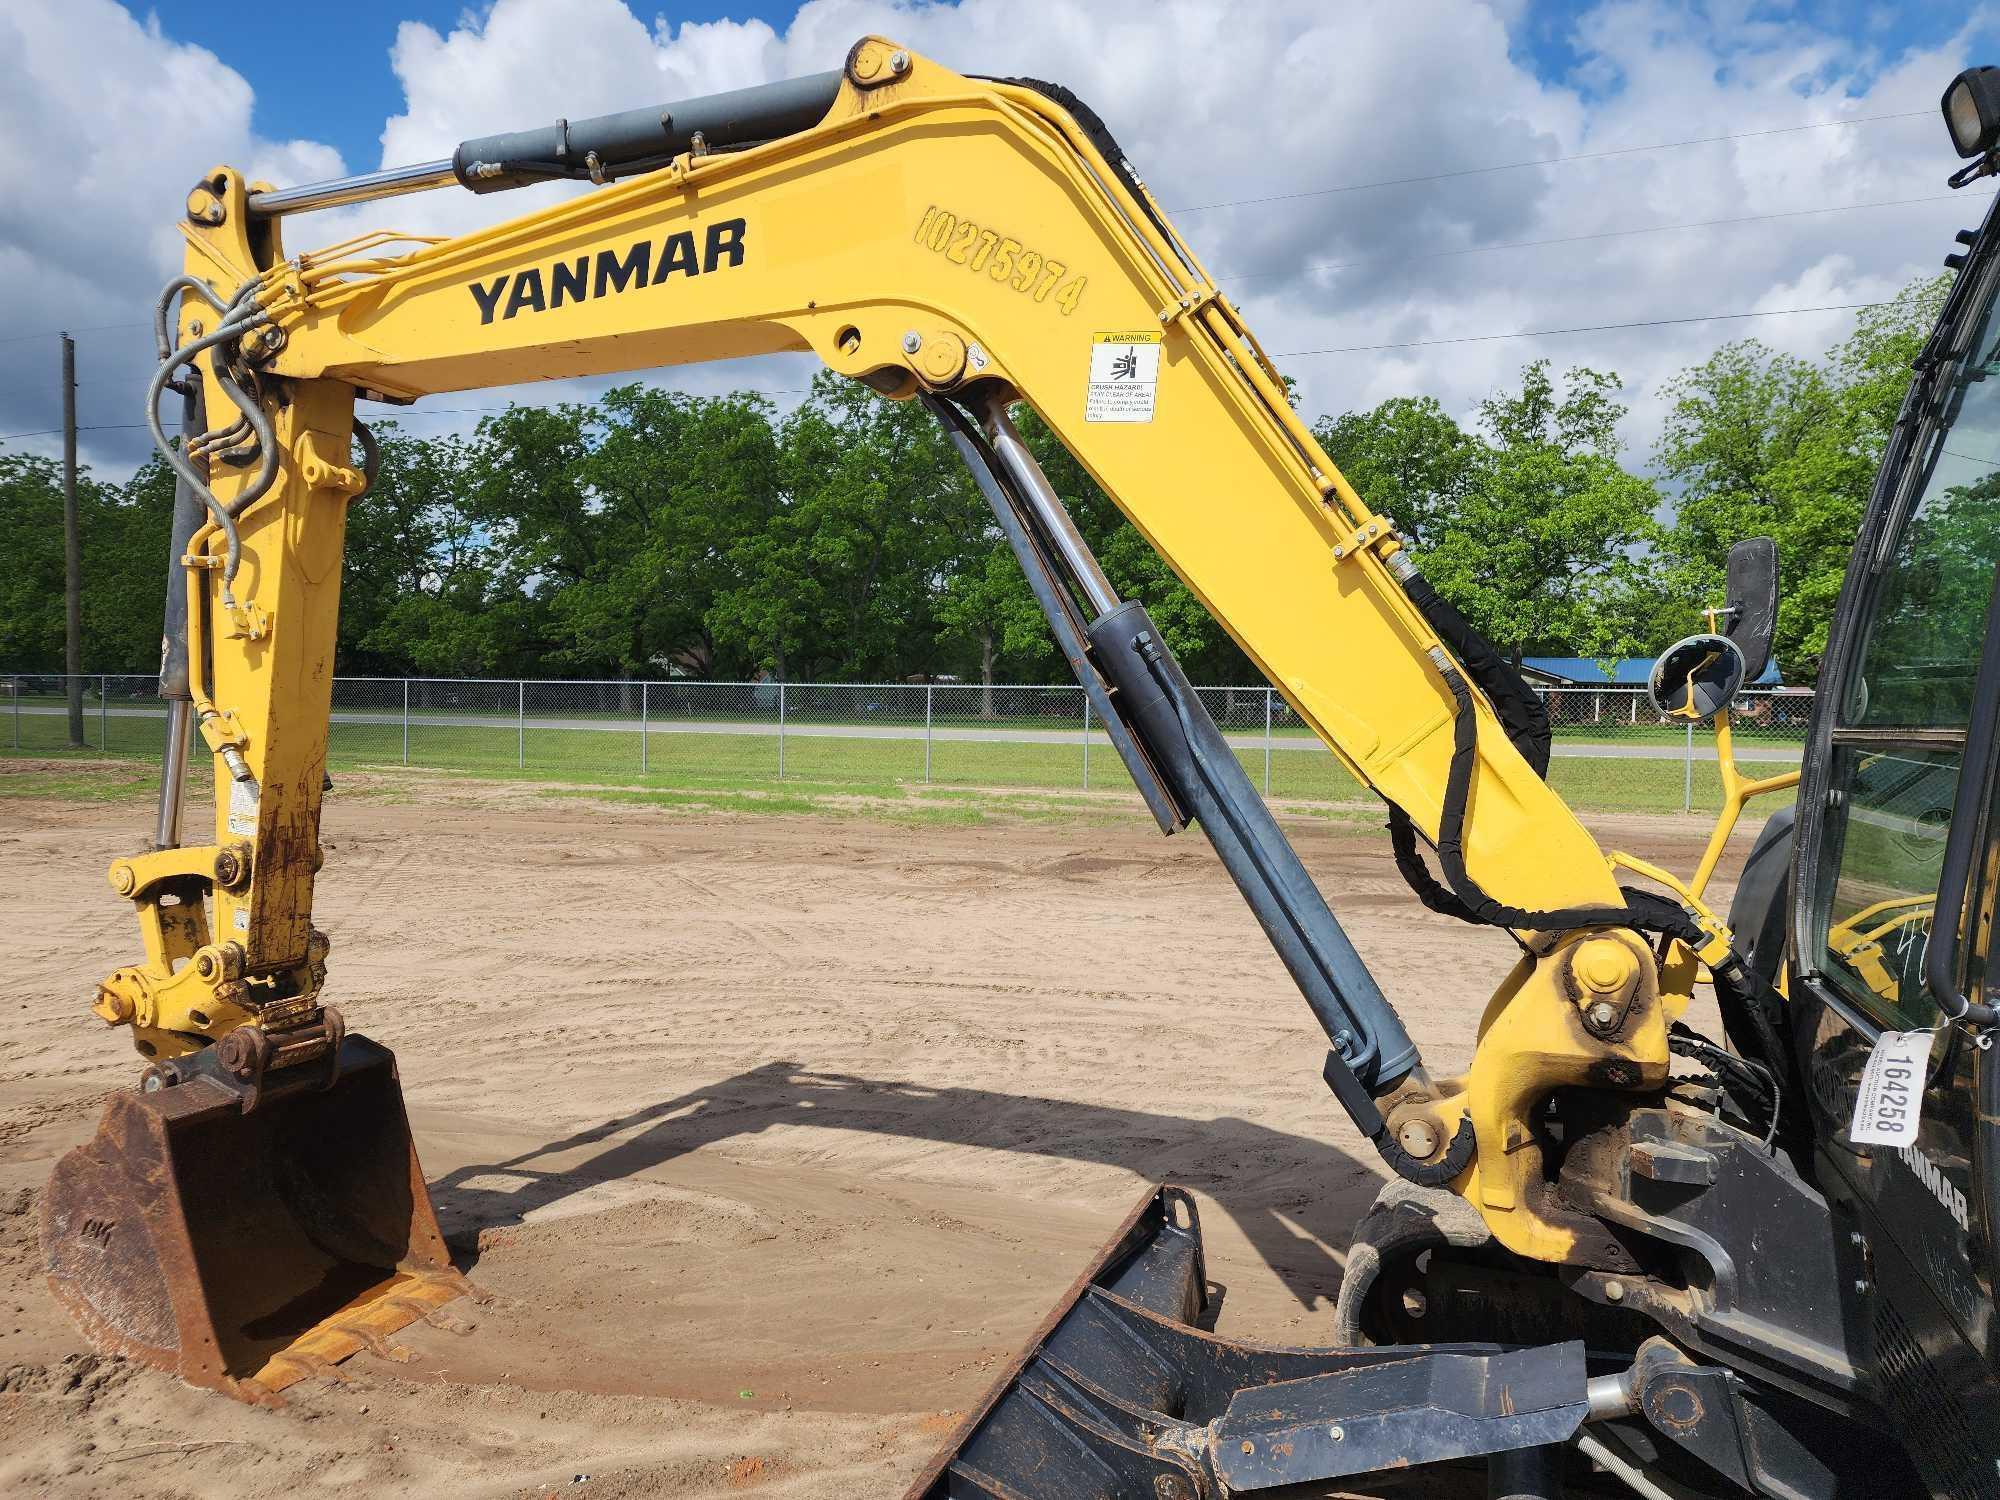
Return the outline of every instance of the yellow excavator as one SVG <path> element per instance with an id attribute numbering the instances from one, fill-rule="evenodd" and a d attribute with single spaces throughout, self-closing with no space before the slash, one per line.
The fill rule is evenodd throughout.
<path id="1" fill-rule="evenodd" d="M 1326 1347 L 1264 1347 L 1213 1332 L 1194 1202 L 1172 1186 L 1148 1194 L 910 1493 L 995 1500 L 1316 1495 L 1421 1471 L 1502 1495 L 2000 1496 L 2000 1393 L 1993 1342 L 2000 1178 L 2000 1075 L 1984 991 L 2000 865 L 1995 738 L 2000 707 L 1994 465 L 2000 465 L 2000 230 L 1975 232 L 1889 448 L 1835 622 L 1802 769 L 1746 782 L 1728 744 L 1728 703 L 1770 654 L 1777 564 L 1768 542 L 1739 545 L 1713 628 L 1662 656 L 1652 684 L 1662 711 L 1717 723 L 1724 813 L 1691 880 L 1601 848 L 1546 780 L 1550 727 L 1533 693 L 1427 582 L 1392 521 L 1362 502 L 1290 408 L 1279 373 L 1090 108 L 1047 82 L 965 76 L 874 36 L 825 75 L 461 143 L 451 160 L 285 190 L 219 167 L 187 194 L 185 269 L 162 294 L 148 420 L 179 481 L 163 688 L 172 711 L 155 840 L 109 873 L 139 917 L 145 956 L 101 981 L 94 1008 L 147 1058 L 139 1087 L 113 1096 L 97 1136 L 58 1163 L 42 1203 L 42 1241 L 53 1288 L 94 1343 L 261 1402 L 466 1291 L 438 1231 L 390 1055 L 325 1002 L 329 942 L 312 924 L 344 523 L 376 467 L 355 403 L 795 350 L 937 418 L 973 473 L 1093 707 L 1164 833 L 1200 825 L 1327 1035 L 1324 1082 L 1382 1159 L 1389 1186 L 1358 1227 Z M 1117 597 L 1011 420 L 1031 407 L 1388 814 L 1396 861 L 1422 902 L 1519 948 L 1462 1075 L 1434 1075 L 1137 602 Z M 453 185 L 481 194 L 565 179 L 594 189 L 452 238 L 370 231 L 312 250 L 284 242 L 289 217 Z M 2000 161 L 2000 70 L 1957 78 L 1943 103 L 1967 183 Z M 1703 895 L 1744 802 L 1798 784 L 1797 810 L 1769 821 L 1726 920 Z M 181 795 L 196 733 L 217 775 L 213 838 L 182 840 Z M 1686 1021 L 1698 981 L 1712 984 L 1725 1035 L 1704 1037 Z M 159 412 L 179 397 L 178 442 Z"/>

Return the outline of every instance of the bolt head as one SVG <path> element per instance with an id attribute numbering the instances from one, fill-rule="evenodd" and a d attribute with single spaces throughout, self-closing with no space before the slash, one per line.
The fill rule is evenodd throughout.
<path id="1" fill-rule="evenodd" d="M 1250 1440 L 1245 1440 L 1241 1441 L 1240 1450 L 1243 1455 L 1249 1455 L 1254 1453 L 1254 1443 Z"/>
<path id="2" fill-rule="evenodd" d="M 1600 1027 L 1608 1027 L 1617 1019 L 1617 1009 L 1609 1001 L 1600 1001 L 1591 1007 L 1590 1016 L 1593 1023 Z"/>
<path id="3" fill-rule="evenodd" d="M 899 50 L 891 54 L 889 61 L 889 68 L 892 73 L 899 75 L 907 71 L 910 66 L 910 58 L 907 52 Z"/>
<path id="4" fill-rule="evenodd" d="M 1617 1280 L 1610 1280 L 1605 1283 L 1603 1290 L 1607 1301 L 1614 1303 L 1622 1302 L 1626 1294 L 1626 1290 L 1622 1282 Z"/>
<path id="5" fill-rule="evenodd" d="M 1631 952 L 1622 944 L 1612 939 L 1594 939 L 1581 945 L 1574 956 L 1574 972 L 1586 988 L 1603 994 L 1622 989 L 1634 971 L 1635 963 Z"/>
<path id="6" fill-rule="evenodd" d="M 902 348 L 906 354 L 915 354 L 923 347 L 922 335 L 914 331 L 908 331 L 902 338 Z"/>
<path id="7" fill-rule="evenodd" d="M 1339 1442 L 1344 1441 L 1345 1434 L 1342 1426 L 1334 1425 L 1329 1428 L 1328 1433 L 1330 1439 L 1335 1442 Z"/>

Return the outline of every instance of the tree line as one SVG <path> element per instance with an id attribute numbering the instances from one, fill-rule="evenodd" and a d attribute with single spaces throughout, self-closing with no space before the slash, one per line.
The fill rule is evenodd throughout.
<path id="1" fill-rule="evenodd" d="M 595 402 L 507 408 L 465 435 L 424 438 L 381 422 L 382 466 L 374 489 L 349 512 L 337 670 L 344 674 L 539 677 L 1051 680 L 1065 671 L 1034 601 L 982 498 L 942 433 L 917 403 L 894 403 L 822 371 L 803 404 L 786 414 L 757 394 L 700 397 L 626 384 Z M 1719 600 L 1728 545 L 1748 535 L 1775 536 L 1785 584 L 1776 654 L 1789 679 L 1811 679 L 1873 473 L 1946 282 L 1916 281 L 1888 304 L 1861 312 L 1851 333 L 1820 361 L 1803 360 L 1749 339 L 1728 344 L 1669 383 L 1658 445 L 1635 464 L 1617 432 L 1627 409 L 1614 372 L 1533 362 L 1462 424 L 1431 396 L 1399 397 L 1313 424 L 1321 443 L 1371 507 L 1394 519 L 1437 588 L 1510 655 L 1644 655 L 1701 626 L 1701 607 Z M 123 483 L 81 482 L 85 663 L 96 671 L 156 669 L 173 476 L 156 458 Z M 1047 429 L 1023 412 L 1025 436 L 1121 595 L 1143 600 L 1194 680 L 1225 684 L 1257 681 L 1249 662 Z M 0 453 L 0 514 L 10 565 L 0 572 L 0 670 L 60 671 L 63 657 L 61 481 L 52 461 Z"/>

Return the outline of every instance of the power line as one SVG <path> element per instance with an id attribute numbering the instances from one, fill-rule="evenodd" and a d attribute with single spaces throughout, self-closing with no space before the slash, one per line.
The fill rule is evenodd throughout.
<path id="1" fill-rule="evenodd" d="M 127 430 L 145 427 L 145 423 L 125 423 L 121 424 L 103 424 L 81 425 L 76 428 L 77 432 L 87 432 L 111 430 Z M 59 434 L 65 429 L 57 427 L 0 435 L 0 442 L 7 442 L 29 437 Z"/>
<path id="2" fill-rule="evenodd" d="M 1870 309 L 1890 305 L 1885 302 L 1870 302 L 1653 319 L 1608 324 L 1490 334 L 1316 349 L 1272 352 L 1272 358 L 1293 358 L 1356 352 L 1372 352 L 1629 330 L 1699 323 Z"/>
<path id="3" fill-rule="evenodd" d="M 143 321 L 103 325 L 96 325 L 65 330 L 51 330 L 44 332 L 0 337 L 0 344 L 9 344 L 18 342 L 60 338 L 65 331 L 73 336 L 98 332 L 152 327 L 150 323 Z"/>
<path id="4" fill-rule="evenodd" d="M 1392 179 L 1340 185 L 1324 188 L 1173 208 L 1166 211 L 1175 215 L 1238 206 L 1245 206 L 1447 180 L 1538 167 L 1814 130 L 1930 116 L 1934 110 L 1920 110 L 1808 123 L 1676 141 L 1576 153 Z"/>
<path id="5" fill-rule="evenodd" d="M 1412 254 L 1399 252 L 1393 256 L 1333 263 L 1310 263 L 1295 268 L 1243 273 L 1216 273 L 1216 280 L 1242 281 L 1298 273 L 1342 270 L 1390 261 L 1404 262 L 1469 255 L 1491 251 L 1558 246 L 1621 237 L 1758 223 L 1781 219 L 1949 201 L 1983 201 L 1996 195 L 1986 194 L 1970 198 L 1960 193 L 1894 200 L 1882 200 L 1820 208 L 1783 211 L 1737 217 L 1623 229 L 1527 241 L 1500 242 Z"/>

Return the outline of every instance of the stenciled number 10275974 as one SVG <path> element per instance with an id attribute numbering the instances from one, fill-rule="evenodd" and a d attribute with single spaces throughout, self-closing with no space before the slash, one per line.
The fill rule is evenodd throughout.
<path id="1" fill-rule="evenodd" d="M 932 205 L 923 215 L 914 235 L 918 243 L 973 272 L 982 273 L 1044 304 L 1052 299 L 1065 315 L 1074 313 L 1088 280 L 1080 274 L 1064 280 L 1069 267 L 1025 246 L 1020 242 Z"/>

